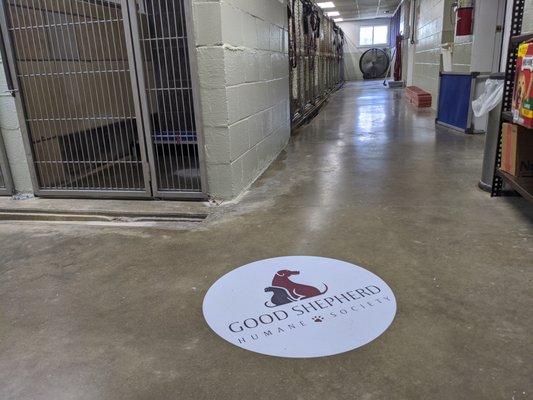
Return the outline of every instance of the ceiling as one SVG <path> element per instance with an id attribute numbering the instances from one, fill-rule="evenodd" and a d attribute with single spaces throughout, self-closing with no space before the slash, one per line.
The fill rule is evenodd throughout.
<path id="1" fill-rule="evenodd" d="M 340 12 L 340 16 L 333 18 L 343 18 L 344 20 L 355 19 L 364 19 L 386 17 L 391 17 L 401 0 L 330 0 L 335 4 L 335 9 L 324 9 L 325 12 L 335 10 Z M 328 0 L 315 0 L 317 3 L 326 1 Z"/>

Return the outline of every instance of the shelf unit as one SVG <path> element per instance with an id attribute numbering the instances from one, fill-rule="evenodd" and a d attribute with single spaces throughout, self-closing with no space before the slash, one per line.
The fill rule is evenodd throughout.
<path id="1" fill-rule="evenodd" d="M 533 184 L 528 185 L 524 185 L 523 183 L 518 181 L 515 177 L 503 171 L 499 170 L 495 173 L 501 178 L 514 190 L 527 200 L 533 203 Z"/>
<path id="2" fill-rule="evenodd" d="M 519 44 L 533 38 L 533 33 L 522 34 L 522 22 L 525 0 L 514 0 L 512 12 L 511 33 L 508 49 L 505 77 L 504 92 L 502 106 L 502 110 L 498 135 L 498 140 L 497 151 L 495 161 L 495 170 L 491 194 L 492 197 L 504 196 L 510 192 L 504 189 L 504 183 L 527 200 L 533 202 L 533 186 L 525 185 L 517 180 L 514 176 L 500 170 L 502 155 L 502 124 L 505 122 L 514 122 L 511 111 L 517 58 L 517 52 Z"/>

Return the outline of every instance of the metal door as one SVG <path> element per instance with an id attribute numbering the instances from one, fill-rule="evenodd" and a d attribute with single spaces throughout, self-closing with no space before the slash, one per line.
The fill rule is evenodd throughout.
<path id="1" fill-rule="evenodd" d="M 125 27 L 127 8 L 118 2 L 102 1 L 54 0 L 3 0 L 2 29 L 8 29 L 4 36 L 8 38 L 8 56 L 18 91 L 19 119 L 25 122 L 25 140 L 30 157 L 36 193 L 40 195 L 56 195 L 106 197 L 150 197 L 149 177 L 142 133 L 139 102 L 136 93 L 133 56 Z"/>
<path id="2" fill-rule="evenodd" d="M 134 49 L 139 72 L 138 79 L 148 152 L 151 168 L 153 193 L 159 197 L 198 197 L 201 193 L 205 177 L 199 161 L 203 158 L 200 153 L 202 137 L 198 130 L 201 125 L 197 119 L 200 109 L 196 78 L 196 69 L 192 36 L 190 1 L 162 0 L 139 0 L 129 2 Z"/>
<path id="3" fill-rule="evenodd" d="M 152 80 L 144 79 L 147 70 L 159 64 L 141 53 L 144 39 L 152 47 L 179 36 L 177 31 L 153 29 L 154 23 L 144 25 L 142 19 L 163 20 L 163 13 L 151 11 L 169 6 L 178 7 L 172 0 L 149 0 L 139 3 L 133 0 L 2 0 L 0 20 L 13 76 L 16 84 L 19 119 L 25 122 L 24 138 L 31 165 L 36 194 L 53 196 L 110 197 L 162 197 L 163 193 L 178 197 L 202 197 L 197 133 L 194 106 L 196 100 L 170 102 L 170 97 L 181 90 L 192 98 L 192 94 L 176 86 L 191 81 L 190 67 L 187 59 L 188 80 L 170 81 L 166 75 L 158 75 Z M 175 128 L 175 123 L 184 121 L 184 107 L 191 107 L 191 111 L 185 114 L 192 122 Z M 182 32 L 184 47 L 188 50 L 187 34 Z M 178 114 L 179 118 L 167 118 L 170 113 Z M 154 126 L 154 120 L 167 121 Z M 170 150 L 179 155 L 171 159 Z M 151 91 L 165 95 L 151 96 Z M 153 101 L 157 106 L 146 106 Z M 143 34 L 145 26 L 149 34 Z"/>

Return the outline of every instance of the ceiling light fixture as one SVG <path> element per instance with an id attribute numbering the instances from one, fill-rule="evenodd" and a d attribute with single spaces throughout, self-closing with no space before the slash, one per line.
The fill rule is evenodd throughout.
<path id="1" fill-rule="evenodd" d="M 340 16 L 340 13 L 337 11 L 329 11 L 331 12 L 326 12 L 327 16 L 330 17 L 335 17 Z"/>
<path id="2" fill-rule="evenodd" d="M 331 8 L 335 8 L 335 6 L 333 2 L 321 2 L 316 4 L 323 9 Z"/>
<path id="3" fill-rule="evenodd" d="M 345 20 L 342 18 L 334 18 L 334 22 L 341 22 Z"/>

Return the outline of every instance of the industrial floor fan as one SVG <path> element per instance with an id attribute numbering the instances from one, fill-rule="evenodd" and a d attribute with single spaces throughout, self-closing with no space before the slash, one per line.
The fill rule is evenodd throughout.
<path id="1" fill-rule="evenodd" d="M 389 69 L 390 59 L 388 55 L 384 50 L 377 48 L 371 48 L 363 53 L 359 61 L 359 65 L 360 69 L 363 74 L 363 79 L 372 79 L 383 78 Z"/>

